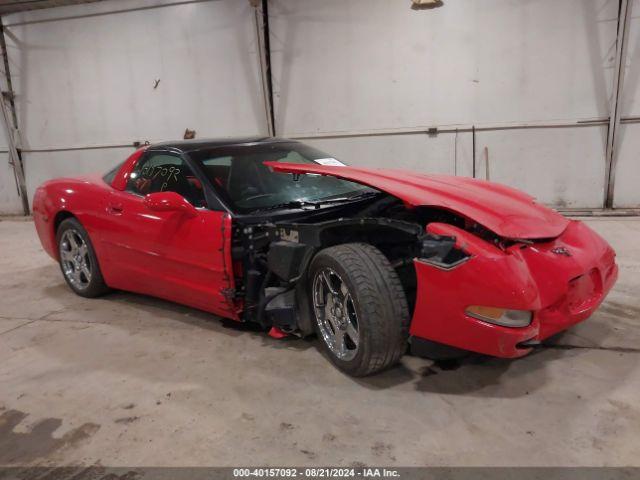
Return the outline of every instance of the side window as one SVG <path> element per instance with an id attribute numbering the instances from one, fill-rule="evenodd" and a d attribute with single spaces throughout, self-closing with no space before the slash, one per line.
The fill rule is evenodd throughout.
<path id="1" fill-rule="evenodd" d="M 232 159 L 234 157 L 228 156 L 224 156 L 220 157 L 217 157 L 206 159 L 202 161 L 203 168 L 207 176 L 214 184 L 216 186 L 226 191 L 228 186 L 228 182 Z"/>
<path id="2" fill-rule="evenodd" d="M 103 176 L 103 181 L 109 185 L 111 185 L 116 175 L 125 162 L 121 162 L 113 168 L 107 173 Z"/>
<path id="3" fill-rule="evenodd" d="M 126 190 L 132 193 L 144 196 L 150 193 L 172 191 L 181 195 L 196 207 L 201 207 L 205 206 L 204 192 L 201 184 L 192 171 L 182 158 L 174 155 L 159 153 L 155 154 L 151 153 L 140 160 L 135 166 L 128 179 Z"/>
<path id="4" fill-rule="evenodd" d="M 231 166 L 231 162 L 233 157 L 229 156 L 224 156 L 220 157 L 217 157 L 206 159 L 202 161 L 203 165 L 208 166 L 224 166 L 229 167 Z"/>

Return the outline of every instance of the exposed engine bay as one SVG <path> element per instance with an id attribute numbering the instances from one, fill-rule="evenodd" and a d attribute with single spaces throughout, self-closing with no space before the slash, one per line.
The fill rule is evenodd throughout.
<path id="1" fill-rule="evenodd" d="M 416 295 L 416 279 L 414 263 L 415 258 L 445 270 L 454 268 L 469 259 L 471 255 L 456 246 L 456 237 L 436 235 L 426 232 L 426 225 L 433 222 L 450 224 L 470 232 L 502 249 L 513 243 L 499 237 L 478 224 L 460 216 L 442 209 L 425 207 L 413 207 L 390 195 L 381 192 L 372 199 L 327 207 L 298 209 L 294 212 L 281 213 L 266 220 L 265 216 L 238 218 L 233 234 L 233 257 L 236 290 L 235 301 L 242 305 L 243 320 L 257 323 L 265 328 L 274 327 L 286 333 L 304 336 L 313 333 L 312 313 L 309 308 L 307 268 L 315 253 L 323 248 L 342 243 L 357 242 L 370 243 L 384 253 L 401 279 L 412 312 Z"/>

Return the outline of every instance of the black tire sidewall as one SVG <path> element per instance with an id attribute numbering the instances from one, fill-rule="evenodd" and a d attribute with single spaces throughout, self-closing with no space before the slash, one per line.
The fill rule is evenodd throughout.
<path id="1" fill-rule="evenodd" d="M 70 229 L 77 231 L 84 241 L 87 246 L 88 253 L 91 264 L 93 268 L 91 279 L 87 288 L 83 289 L 79 289 L 72 284 L 65 275 L 61 259 L 59 258 L 59 265 L 65 281 L 70 288 L 77 294 L 81 296 L 91 298 L 104 294 L 108 289 L 103 279 L 97 257 L 90 238 L 87 232 L 79 221 L 75 218 L 66 218 L 59 226 L 56 232 L 56 240 L 57 254 L 60 258 L 60 242 L 64 232 Z"/>
<path id="2" fill-rule="evenodd" d="M 322 269 L 328 267 L 334 270 L 342 279 L 346 283 L 353 300 L 358 320 L 359 332 L 359 340 L 358 351 L 353 359 L 346 361 L 339 358 L 332 352 L 323 337 L 320 331 L 314 305 L 312 304 L 314 327 L 324 351 L 332 363 L 342 370 L 351 373 L 359 371 L 365 359 L 369 345 L 370 329 L 367 324 L 367 318 L 361 307 L 358 292 L 354 285 L 349 272 L 334 258 L 321 251 L 314 259 L 310 267 L 310 273 L 309 278 L 311 293 L 310 298 L 313 303 L 313 286 L 317 272 Z"/>

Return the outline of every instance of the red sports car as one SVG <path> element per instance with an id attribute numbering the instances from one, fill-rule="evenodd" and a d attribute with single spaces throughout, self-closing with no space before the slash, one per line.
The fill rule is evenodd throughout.
<path id="1" fill-rule="evenodd" d="M 258 323 L 273 336 L 318 334 L 333 364 L 355 377 L 371 374 L 396 363 L 409 347 L 414 354 L 427 356 L 462 350 L 508 358 L 524 356 L 548 337 L 590 317 L 618 278 L 615 254 L 608 243 L 581 222 L 569 220 L 523 193 L 499 184 L 468 178 L 346 166 L 331 156 L 299 142 L 271 137 L 216 140 L 195 140 L 158 144 L 140 149 L 106 175 L 50 180 L 37 189 L 33 203 L 35 224 L 44 249 L 58 261 L 67 284 L 80 296 L 95 297 L 115 288 L 164 298 L 241 322 Z"/>

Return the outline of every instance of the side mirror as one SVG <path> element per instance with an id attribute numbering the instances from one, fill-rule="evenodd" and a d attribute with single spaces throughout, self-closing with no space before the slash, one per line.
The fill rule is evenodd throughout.
<path id="1" fill-rule="evenodd" d="M 144 203 L 149 210 L 156 211 L 171 211 L 180 212 L 188 217 L 193 217 L 197 216 L 197 209 L 182 196 L 175 192 L 169 191 L 165 192 L 158 192 L 149 194 L 144 197 Z"/>

